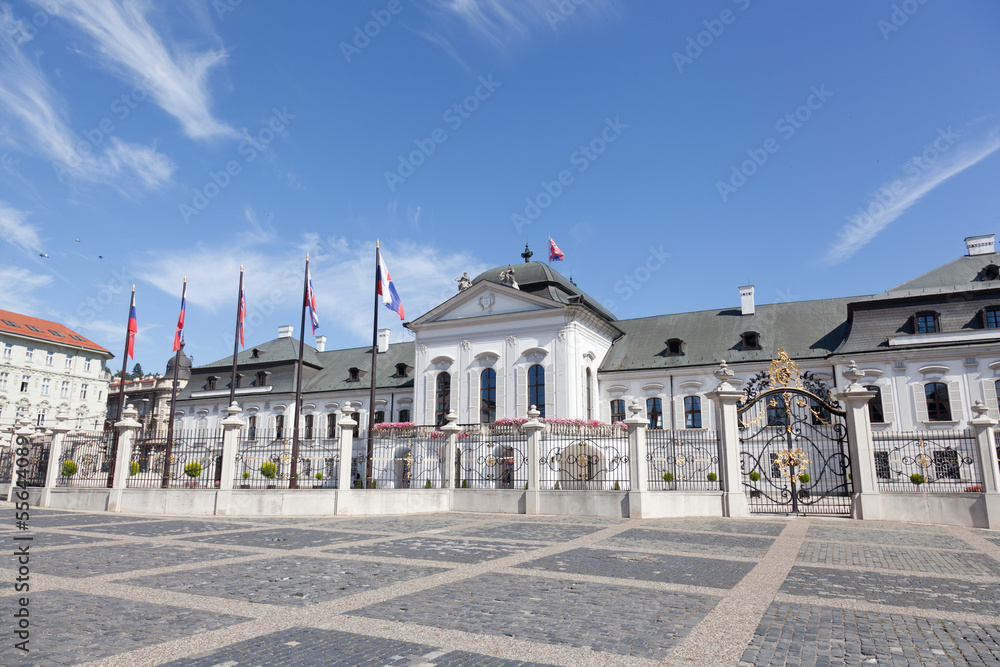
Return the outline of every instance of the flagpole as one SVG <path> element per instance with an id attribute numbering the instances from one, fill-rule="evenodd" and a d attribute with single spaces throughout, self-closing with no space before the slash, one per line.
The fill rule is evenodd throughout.
<path id="1" fill-rule="evenodd" d="M 373 452 L 374 408 L 377 373 L 378 332 L 379 296 L 378 292 L 380 264 L 379 240 L 376 239 L 376 265 L 375 269 L 376 287 L 374 311 L 371 374 L 367 434 L 366 467 L 367 488 L 372 488 L 373 478 Z"/>
<path id="2" fill-rule="evenodd" d="M 122 421 L 124 418 L 123 412 L 125 407 L 125 384 L 126 370 L 131 337 L 130 323 L 127 327 L 123 357 L 118 406 L 118 420 Z M 120 432 L 118 428 L 114 428 L 114 432 L 111 459 L 109 467 L 107 488 L 113 488 L 115 466 L 116 468 Z M 134 308 L 135 298 L 135 286 L 133 283 L 129 309 L 129 322 L 131 322 L 132 309 Z"/>
<path id="3" fill-rule="evenodd" d="M 235 401 L 236 380 L 237 372 L 237 359 L 240 341 L 240 330 L 242 325 L 242 321 L 244 281 L 243 265 L 240 266 L 240 277 L 237 310 L 237 321 L 234 339 L 234 347 L 232 369 L 230 390 L 229 405 L 232 405 Z"/>
<path id="4" fill-rule="evenodd" d="M 306 260 L 302 304 L 302 311 L 300 329 L 300 341 L 296 371 L 296 388 L 293 423 L 293 437 L 289 486 L 290 490 L 298 487 L 297 483 L 299 446 L 299 428 L 302 386 L 304 346 L 304 333 L 306 306 L 308 300 L 309 278 L 309 257 L 307 252 Z"/>
<path id="5" fill-rule="evenodd" d="M 182 338 L 176 349 L 175 354 L 171 392 L 167 439 L 162 479 L 162 488 L 168 488 L 170 477 L 170 461 L 172 454 L 174 431 L 174 423 L 176 411 L 176 401 L 178 377 L 178 371 L 180 356 L 183 346 L 183 327 L 175 334 Z M 186 300 L 186 275 L 184 278 L 182 294 L 182 313 L 184 312 Z"/>

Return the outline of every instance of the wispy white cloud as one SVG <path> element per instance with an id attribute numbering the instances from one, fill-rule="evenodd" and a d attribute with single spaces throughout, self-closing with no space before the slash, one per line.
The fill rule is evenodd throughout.
<path id="1" fill-rule="evenodd" d="M 176 44 L 168 45 L 150 23 L 151 4 L 145 0 L 63 0 L 57 4 L 46 0 L 31 0 L 34 4 L 48 9 L 73 23 L 94 40 L 100 63 L 133 84 L 144 87 L 159 106 L 178 120 L 188 136 L 195 139 L 239 136 L 235 130 L 214 117 L 211 110 L 211 96 L 208 79 L 212 69 L 225 61 L 226 53 L 221 50 L 193 51 Z"/>
<path id="2" fill-rule="evenodd" d="M 890 180 L 877 189 L 865 206 L 849 218 L 847 223 L 839 232 L 838 239 L 826 256 L 826 261 L 832 265 L 847 260 L 876 237 L 883 230 L 922 198 L 944 182 L 970 168 L 1000 149 L 1000 135 L 995 131 L 987 137 L 977 140 L 971 140 L 941 152 L 932 163 L 918 157 L 910 160 L 903 167 L 906 178 Z"/>
<path id="3" fill-rule="evenodd" d="M 27 269 L 7 266 L 0 268 L 0 282 L 4 287 L 0 292 L 0 309 L 26 313 L 37 312 L 39 301 L 36 295 L 37 290 L 47 287 L 54 280 L 51 276 L 33 273 Z"/>
<path id="4" fill-rule="evenodd" d="M 9 5 L 0 5 L 0 109 L 19 125 L 17 148 L 33 149 L 52 162 L 57 174 L 85 181 L 104 183 L 124 191 L 156 189 L 169 181 L 174 168 L 170 160 L 152 148 L 123 142 L 114 137 L 103 153 L 98 154 L 93 146 L 71 132 L 66 122 L 61 98 L 52 88 L 38 66 L 27 58 L 21 47 L 30 41 L 24 31 L 23 23 L 14 17 Z"/>
<path id="5" fill-rule="evenodd" d="M 12 208 L 0 201 L 0 240 L 10 244 L 25 252 L 37 252 L 42 246 L 38 228 L 26 222 L 27 214 Z"/>

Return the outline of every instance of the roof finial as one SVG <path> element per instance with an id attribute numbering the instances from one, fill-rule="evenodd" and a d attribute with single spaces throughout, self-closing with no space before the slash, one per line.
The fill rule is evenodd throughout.
<path id="1" fill-rule="evenodd" d="M 526 241 L 525 250 L 521 255 L 522 258 L 524 258 L 524 263 L 528 263 L 533 254 L 530 250 Z"/>

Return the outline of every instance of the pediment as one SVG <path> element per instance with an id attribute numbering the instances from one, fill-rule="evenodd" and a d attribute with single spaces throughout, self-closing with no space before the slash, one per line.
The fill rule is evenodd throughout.
<path id="1" fill-rule="evenodd" d="M 547 299 L 522 292 L 509 287 L 488 282 L 482 282 L 459 293 L 411 323 L 418 326 L 422 324 L 509 314 L 535 312 L 564 308 L 565 306 Z"/>

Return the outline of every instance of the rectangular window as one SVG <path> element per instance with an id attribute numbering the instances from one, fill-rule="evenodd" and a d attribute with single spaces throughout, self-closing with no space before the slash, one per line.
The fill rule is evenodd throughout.
<path id="1" fill-rule="evenodd" d="M 938 331 L 938 328 L 935 314 L 931 313 L 918 313 L 916 316 L 916 327 L 918 333 L 933 333 Z"/>
<path id="2" fill-rule="evenodd" d="M 25 325 L 26 328 L 30 330 L 35 332 L 42 333 L 42 330 L 32 325 Z"/>
<path id="3" fill-rule="evenodd" d="M 52 365 L 53 363 L 54 358 L 54 354 L 50 351 L 46 352 L 45 363 L 48 365 Z"/>
<path id="4" fill-rule="evenodd" d="M 889 453 L 886 451 L 875 451 L 874 454 L 876 473 L 877 479 L 891 479 L 891 473 L 889 463 Z"/>
<path id="5" fill-rule="evenodd" d="M 36 424 L 39 427 L 43 427 L 45 423 L 47 409 L 43 408 L 38 410 Z"/>
<path id="6" fill-rule="evenodd" d="M 336 436 L 336 413 L 329 413 L 326 417 L 326 430 L 327 432 L 326 437 L 329 439 L 334 439 Z"/>
<path id="7" fill-rule="evenodd" d="M 1000 328 L 1000 309 L 994 308 L 985 310 L 985 323 L 987 328 Z"/>
<path id="8" fill-rule="evenodd" d="M 374 415 L 374 423 L 380 424 L 385 422 L 385 415 L 384 411 L 376 411 Z"/>
<path id="9" fill-rule="evenodd" d="M 70 385 L 69 381 L 63 381 L 61 384 L 60 393 L 60 397 L 65 398 L 69 396 Z"/>
<path id="10" fill-rule="evenodd" d="M 626 420 L 625 419 L 625 401 L 621 399 L 611 400 L 611 422 L 614 423 Z"/>
<path id="11" fill-rule="evenodd" d="M 305 421 L 304 438 L 310 441 L 313 437 L 314 419 L 314 415 L 305 415 Z"/>
<path id="12" fill-rule="evenodd" d="M 256 439 L 257 421 L 256 415 L 248 416 L 248 433 L 247 431 L 248 440 L 252 441 Z"/>
<path id="13" fill-rule="evenodd" d="M 9 376 L 9 373 L 3 371 L 0 375 L 0 390 L 6 390 Z"/>
<path id="14" fill-rule="evenodd" d="M 283 438 L 284 420 L 284 415 L 276 415 L 275 418 L 275 438 L 279 439 Z"/>
<path id="15" fill-rule="evenodd" d="M 28 362 L 32 362 L 33 360 L 33 352 L 34 352 L 33 348 L 29 347 L 27 349 L 26 347 L 25 357 L 25 361 Z"/>
<path id="16" fill-rule="evenodd" d="M 91 369 L 91 359 L 89 358 L 85 358 L 84 361 L 84 371 L 89 372 Z"/>
<path id="17" fill-rule="evenodd" d="M 21 393 L 27 393 L 30 380 L 30 376 L 27 375 L 23 375 L 20 389 Z"/>
<path id="18" fill-rule="evenodd" d="M 402 422 L 410 422 L 410 409 L 404 409 L 399 411 L 399 420 Z"/>
<path id="19" fill-rule="evenodd" d="M 67 355 L 66 359 L 65 360 L 65 368 L 67 369 L 71 369 L 73 364 L 73 359 L 75 358 L 71 355 Z"/>
<path id="20" fill-rule="evenodd" d="M 961 471 L 958 456 L 958 452 L 954 450 L 941 450 L 933 452 L 933 462 L 937 479 L 961 479 Z"/>
<path id="21" fill-rule="evenodd" d="M 81 384 L 80 395 L 80 399 L 83 400 L 87 398 L 87 395 L 88 385 L 84 383 L 85 384 Z"/>
<path id="22" fill-rule="evenodd" d="M 700 402 L 700 398 L 696 396 L 689 396 L 684 398 L 685 418 L 685 428 L 701 428 L 702 424 Z"/>
<path id="23" fill-rule="evenodd" d="M 13 345 L 9 343 L 7 343 L 4 348 L 3 355 L 3 359 L 9 359 L 12 357 L 12 353 Z"/>
<path id="24" fill-rule="evenodd" d="M 49 378 L 43 378 L 41 384 L 41 395 L 49 395 L 50 380 Z"/>

